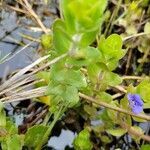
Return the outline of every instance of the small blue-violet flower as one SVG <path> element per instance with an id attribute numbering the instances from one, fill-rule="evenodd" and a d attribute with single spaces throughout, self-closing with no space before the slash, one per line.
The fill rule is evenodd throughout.
<path id="1" fill-rule="evenodd" d="M 127 96 L 127 97 L 129 101 L 129 103 L 133 113 L 136 114 L 138 114 L 142 112 L 143 110 L 143 102 L 138 94 L 133 94 L 129 93 Z"/>

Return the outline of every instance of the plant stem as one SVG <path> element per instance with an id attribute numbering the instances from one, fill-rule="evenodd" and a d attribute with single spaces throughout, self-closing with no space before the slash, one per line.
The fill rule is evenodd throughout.
<path id="1" fill-rule="evenodd" d="M 64 112 L 65 111 L 67 106 L 63 106 L 63 104 L 59 110 L 55 116 L 54 114 L 54 119 L 50 125 L 48 129 L 43 137 L 43 139 L 41 139 L 41 141 L 35 149 L 36 150 L 41 150 L 42 145 L 46 143 L 48 140 L 50 134 L 54 126 L 60 117 Z"/>
<path id="2" fill-rule="evenodd" d="M 27 78 L 29 78 L 36 73 L 46 68 L 47 67 L 48 67 L 55 63 L 64 58 L 69 54 L 65 53 L 66 54 L 61 54 L 63 55 L 57 57 L 50 61 L 40 67 L 36 69 L 30 73 L 25 75 L 25 73 L 31 69 L 38 64 L 45 60 L 49 57 L 49 55 L 45 56 L 41 58 L 40 58 L 31 64 L 26 67 L 22 69 L 8 80 L 4 83 L 1 85 L 0 86 L 0 92 L 2 91 L 3 94 L 3 90 L 7 88 L 7 92 L 8 90 L 13 84 L 14 87 L 17 82 L 21 82 L 21 80 L 27 80 Z M 24 75 L 25 77 L 22 76 Z"/>
<path id="3" fill-rule="evenodd" d="M 14 96 L 7 97 L 0 99 L 3 103 L 8 103 L 24 100 L 32 98 L 41 97 L 39 96 L 43 96 L 47 95 L 45 94 L 47 90 L 47 86 L 45 87 L 38 88 L 31 90 L 27 91 L 23 93 L 23 92 L 17 95 L 12 95 Z M 141 115 L 143 114 L 137 115 L 133 114 L 132 112 L 128 112 L 127 110 L 119 108 L 120 107 L 114 107 L 107 103 L 100 101 L 102 102 L 98 101 L 96 100 L 98 99 L 95 99 L 82 93 L 79 93 L 79 96 L 90 102 L 92 102 L 99 105 L 113 110 L 124 113 L 125 114 L 126 114 L 139 118 L 144 119 L 150 121 L 150 116 L 146 115 Z"/>
<path id="4" fill-rule="evenodd" d="M 110 34 L 111 31 L 114 23 L 114 19 L 116 18 L 118 12 L 122 2 L 122 0 L 119 0 L 118 3 L 118 4 L 114 10 L 111 16 L 109 23 L 108 23 L 104 33 L 105 37 Z"/>
<path id="5" fill-rule="evenodd" d="M 114 12 L 114 17 L 113 15 L 112 21 L 110 25 L 110 27 L 108 31 L 108 35 L 111 34 L 111 33 L 114 23 L 115 20 L 119 11 L 120 7 L 122 3 L 122 0 L 119 0 L 118 3 L 118 4 Z"/>
<path id="6" fill-rule="evenodd" d="M 132 135 L 136 136 L 138 139 L 138 137 L 146 141 L 150 142 L 150 136 L 145 135 L 142 133 L 140 133 L 133 128 L 127 124 L 123 122 L 120 123 L 122 124 L 120 124 L 122 128 L 127 129 L 127 132 Z"/>
<path id="7" fill-rule="evenodd" d="M 48 112 L 45 118 L 44 119 L 42 124 L 45 125 L 47 125 L 50 118 L 51 118 L 52 114 L 53 113 Z"/>
<path id="8" fill-rule="evenodd" d="M 135 38 L 140 36 L 149 35 L 150 33 L 141 32 L 141 33 L 134 34 L 127 37 L 123 38 L 123 42 L 126 42 L 124 41 L 128 40 L 132 38 Z"/>
<path id="9" fill-rule="evenodd" d="M 45 34 L 48 34 L 48 30 L 47 29 L 38 16 L 33 10 L 31 6 L 27 0 L 23 0 L 24 4 L 23 5 L 26 9 L 35 19 L 38 24 L 41 28 Z"/>
<path id="10" fill-rule="evenodd" d="M 141 80 L 145 79 L 145 77 L 135 76 L 123 76 L 122 79 L 125 80 Z"/>
<path id="11" fill-rule="evenodd" d="M 126 114 L 139 118 L 144 119 L 150 121 L 150 116 L 144 115 L 145 114 L 135 115 L 135 114 L 124 109 L 118 108 L 120 107 L 115 107 L 109 104 L 102 101 L 98 101 L 95 99 L 82 93 L 79 93 L 79 96 L 85 99 L 90 102 L 92 102 L 99 105 L 104 107 L 107 108 L 120 112 Z"/>

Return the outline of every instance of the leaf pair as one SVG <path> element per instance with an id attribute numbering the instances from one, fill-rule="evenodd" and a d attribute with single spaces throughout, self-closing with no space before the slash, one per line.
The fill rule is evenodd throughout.
<path id="1" fill-rule="evenodd" d="M 65 67 L 63 63 L 60 62 L 52 66 L 50 74 L 50 82 L 48 87 L 48 91 L 47 93 L 52 96 L 51 103 L 52 107 L 50 109 L 54 111 L 56 111 L 62 105 L 69 107 L 72 107 L 78 103 L 79 99 L 78 91 L 79 89 L 87 86 L 86 80 L 84 75 L 82 74 L 80 70 L 75 70 L 68 68 Z"/>
<path id="2" fill-rule="evenodd" d="M 122 44 L 123 46 L 122 40 L 120 36 L 116 34 L 114 34 L 110 35 L 106 40 L 104 37 L 101 37 L 98 47 L 101 52 L 103 55 L 103 61 L 107 66 L 110 71 L 114 70 L 117 66 L 119 59 L 120 59 L 125 55 L 125 51 L 122 50 Z"/>
<path id="3" fill-rule="evenodd" d="M 74 50 L 74 46 L 80 48 L 84 48 L 90 45 L 95 39 L 97 33 L 100 28 L 102 23 L 103 13 L 105 9 L 107 2 L 107 0 L 93 0 L 95 1 L 87 0 L 86 3 L 82 0 L 71 0 L 73 1 L 67 0 L 62 0 L 60 1 L 61 11 L 61 15 L 62 13 L 61 19 L 56 20 L 54 24 L 53 25 L 53 41 L 55 49 L 58 53 L 58 54 L 62 54 L 67 52 L 73 48 Z"/>

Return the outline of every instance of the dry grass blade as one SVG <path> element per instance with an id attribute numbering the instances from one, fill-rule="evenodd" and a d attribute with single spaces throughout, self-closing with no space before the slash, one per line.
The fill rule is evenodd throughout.
<path id="1" fill-rule="evenodd" d="M 13 90 L 14 90 L 19 87 L 30 82 L 34 81 L 34 78 L 32 77 L 28 78 L 26 78 L 26 79 L 20 82 L 18 82 L 15 84 L 10 85 L 9 87 L 3 90 L 2 91 L 1 93 L 0 91 L 0 96 L 4 94 L 8 93 Z"/>
<path id="2" fill-rule="evenodd" d="M 38 88 L 22 92 L 15 94 L 13 94 L 10 96 L 5 97 L 0 99 L 3 103 L 7 103 L 20 101 L 29 99 L 38 97 L 43 96 L 44 96 L 47 89 L 47 87 L 41 87 L 39 88 Z"/>
<path id="3" fill-rule="evenodd" d="M 38 97 L 46 95 L 47 87 L 47 86 L 43 87 L 42 87 L 30 90 L 24 92 L 16 93 L 18 94 L 13 94 L 13 95 L 2 98 L 1 101 L 4 103 L 8 103 L 13 102 L 20 101 L 24 100 Z M 121 108 L 117 107 L 115 107 L 109 104 L 102 101 L 98 101 L 95 99 L 82 93 L 79 93 L 79 96 L 85 100 L 89 102 L 91 102 L 103 107 L 105 107 L 109 109 L 115 110 L 115 111 L 130 115 L 138 118 L 144 119 L 150 121 L 150 116 L 149 116 L 142 114 L 137 115 L 133 114 L 133 113 Z"/>
<path id="4" fill-rule="evenodd" d="M 150 33 L 140 32 L 142 33 L 138 33 L 124 38 L 123 41 L 126 42 L 124 41 L 128 40 L 132 38 L 135 38 L 141 36 L 147 35 L 150 34 Z"/>
<path id="5" fill-rule="evenodd" d="M 32 17 L 33 15 L 33 17 L 41 28 L 45 34 L 48 34 L 48 30 L 47 29 L 44 25 L 40 19 L 34 11 L 31 6 L 27 0 L 23 0 L 21 1 L 17 1 L 29 12 L 28 15 L 29 13 Z"/>
<path id="6" fill-rule="evenodd" d="M 21 52 L 31 45 L 33 42 L 33 41 L 29 43 L 22 48 L 12 55 L 10 54 L 12 53 L 7 54 L 4 58 L 3 56 L 3 59 L 0 60 L 0 64 L 2 64 L 8 61 L 14 57 Z"/>
<path id="7" fill-rule="evenodd" d="M 6 5 L 7 7 L 15 11 L 17 11 L 21 13 L 28 14 L 27 12 L 23 10 L 12 6 Z"/>
<path id="8" fill-rule="evenodd" d="M 16 93 L 30 87 L 33 86 L 38 83 L 45 81 L 46 80 L 42 79 L 40 80 L 36 80 L 30 83 L 20 87 L 16 90 L 15 89 L 15 93 Z"/>
<path id="9" fill-rule="evenodd" d="M 3 84 L 0 86 L 0 91 L 4 90 L 4 89 L 10 85 L 14 84 L 18 78 L 25 74 L 25 73 L 35 66 L 41 62 L 45 60 L 50 56 L 48 55 L 43 57 L 42 57 L 37 60 L 33 63 L 26 67 L 22 69 L 8 80 Z"/>
<path id="10" fill-rule="evenodd" d="M 0 92 L 1 90 L 0 95 L 6 94 L 4 95 L 9 95 L 9 93 L 14 94 L 21 90 L 31 86 L 32 85 L 41 81 L 42 80 L 35 80 L 34 74 L 35 74 L 40 71 L 46 68 L 62 59 L 68 55 L 66 54 L 64 54 L 50 61 L 38 68 L 33 70 L 31 73 L 26 74 L 24 74 L 28 71 L 36 65 L 37 65 L 48 58 L 49 56 L 50 55 L 45 56 L 41 58 L 40 58 L 33 63 L 22 69 L 17 73 L 9 79 L 3 84 L 0 87 Z M 25 95 L 24 99 L 28 98 Z M 11 101 L 8 97 L 9 102 Z M 4 100 L 3 99 L 4 98 L 0 99 L 0 100 Z M 6 98 L 6 100 L 7 100 L 6 96 L 4 99 Z M 13 95 L 12 96 L 14 99 Z M 13 89 L 13 93 L 12 91 Z M 26 92 L 28 92 L 27 90 Z"/>

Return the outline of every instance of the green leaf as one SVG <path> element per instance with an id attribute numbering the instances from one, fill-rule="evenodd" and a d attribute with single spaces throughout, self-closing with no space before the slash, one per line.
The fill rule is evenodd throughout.
<path id="1" fill-rule="evenodd" d="M 58 65 L 54 65 L 51 70 L 51 79 L 57 83 L 62 84 L 72 85 L 72 86 L 80 88 L 85 87 L 87 86 L 86 79 L 84 75 L 85 74 L 82 74 L 80 70 L 75 70 L 67 68 L 66 68 L 59 70 L 59 65 L 58 67 L 59 63 Z"/>
<path id="2" fill-rule="evenodd" d="M 84 111 L 89 115 L 90 119 L 95 119 L 97 110 L 95 107 L 88 105 L 84 105 Z"/>
<path id="3" fill-rule="evenodd" d="M 127 93 L 136 93 L 136 87 L 134 87 L 131 83 L 127 88 Z"/>
<path id="4" fill-rule="evenodd" d="M 92 47 L 88 46 L 89 47 L 79 49 L 73 57 L 78 60 L 82 59 L 86 59 L 88 63 L 87 65 L 95 62 L 99 62 L 99 61 L 101 58 L 101 54 L 97 48 Z"/>
<path id="5" fill-rule="evenodd" d="M 140 135 L 141 135 L 141 136 L 134 135 L 132 133 L 131 136 L 137 143 L 140 143 L 140 139 L 142 135 L 145 134 L 144 133 L 142 129 L 138 126 L 132 126 L 131 129 L 138 133 Z"/>
<path id="6" fill-rule="evenodd" d="M 150 85 L 150 80 L 148 79 L 146 79 L 142 81 L 137 87 L 136 91 L 141 97 L 144 101 L 144 102 L 149 103 L 150 101 L 150 87 L 149 89 Z"/>
<path id="7" fill-rule="evenodd" d="M 144 104 L 143 108 L 146 109 L 150 109 L 150 102 L 148 103 L 144 103 Z"/>
<path id="8" fill-rule="evenodd" d="M 129 102 L 127 98 L 126 99 L 126 95 L 122 100 L 121 98 L 120 104 L 120 108 L 122 108 L 128 111 L 130 111 Z M 126 114 L 120 113 L 120 118 L 123 118 L 124 122 L 126 122 L 130 127 L 132 124 L 131 116 Z"/>
<path id="9" fill-rule="evenodd" d="M 122 79 L 119 75 L 109 71 L 108 70 L 107 66 L 103 63 L 99 63 L 95 64 L 92 64 L 87 67 L 88 74 L 90 79 L 93 83 L 99 83 L 101 87 L 102 86 L 107 87 L 107 85 L 114 86 L 115 86 L 122 83 Z M 105 88 L 104 89 L 105 91 Z"/>
<path id="10" fill-rule="evenodd" d="M 74 55 L 70 58 L 67 60 L 67 63 L 74 66 L 78 66 L 82 67 L 83 66 L 87 66 L 100 61 L 102 56 L 101 55 L 101 54 L 97 48 L 94 48 L 89 46 L 89 47 L 78 49 Z"/>
<path id="11" fill-rule="evenodd" d="M 92 47 L 88 46 L 90 47 L 87 47 L 86 52 L 87 50 L 86 59 L 88 60 L 89 64 L 93 63 L 100 62 L 101 58 L 102 60 L 102 55 L 97 48 Z"/>
<path id="12" fill-rule="evenodd" d="M 81 40 L 79 44 L 79 47 L 84 48 L 90 45 L 95 39 L 96 35 L 98 32 L 99 31 L 94 31 L 90 32 L 84 32 L 82 35 Z"/>
<path id="13" fill-rule="evenodd" d="M 44 81 L 37 83 L 36 86 L 39 87 L 43 86 L 48 85 L 48 84 L 50 81 L 50 72 L 48 71 L 40 71 L 40 72 L 36 74 L 36 77 L 39 79 L 44 79 Z"/>
<path id="14" fill-rule="evenodd" d="M 118 123 L 120 121 L 122 121 L 120 120 L 122 119 L 118 120 L 118 116 L 116 112 L 116 111 L 108 109 L 107 108 L 107 113 L 111 121 L 112 120 L 115 124 Z M 117 107 L 118 106 L 118 102 L 117 101 L 113 101 L 109 104 L 112 106 Z"/>
<path id="15" fill-rule="evenodd" d="M 123 100 L 122 98 L 120 102 L 121 108 L 128 110 L 129 108 L 129 100 L 128 102 L 127 98 L 123 98 Z"/>
<path id="16" fill-rule="evenodd" d="M 104 80 L 103 80 L 105 72 L 106 71 L 108 70 L 106 65 L 103 63 L 97 63 L 95 64 L 90 64 L 87 68 L 88 74 L 90 79 L 93 83 L 97 83 L 99 79 L 102 83 Z"/>
<path id="17" fill-rule="evenodd" d="M 110 137 L 103 135 L 99 138 L 103 141 L 101 142 L 103 142 L 107 144 L 112 142 L 112 141 L 111 137 Z"/>
<path id="18" fill-rule="evenodd" d="M 48 34 L 43 34 L 41 37 L 41 43 L 42 47 L 46 50 L 50 50 L 48 49 L 52 48 L 52 35 Z"/>
<path id="19" fill-rule="evenodd" d="M 100 51 L 101 51 L 107 60 L 112 60 L 110 59 L 114 58 L 118 60 L 121 59 L 124 55 L 125 54 L 123 50 L 122 49 L 122 40 L 120 36 L 116 34 L 114 34 L 110 35 L 107 39 L 102 38 L 99 43 L 99 47 L 98 45 Z"/>
<path id="20" fill-rule="evenodd" d="M 111 103 L 112 101 L 113 100 L 111 95 L 105 92 L 99 92 L 98 95 L 98 99 L 101 101 L 103 101 L 107 103 Z"/>
<path id="21" fill-rule="evenodd" d="M 67 86 L 63 94 L 62 95 L 62 96 L 64 100 L 64 104 L 65 103 L 69 106 L 67 107 L 72 107 L 76 105 L 79 101 L 79 97 L 77 88 L 73 86 Z"/>
<path id="22" fill-rule="evenodd" d="M 0 128 L 0 135 L 1 133 L 0 140 L 1 142 L 5 142 L 3 144 L 7 146 L 6 139 L 7 138 L 11 136 L 19 134 L 18 133 L 18 129 L 15 125 L 10 119 L 11 118 L 6 118 L 6 123 L 4 127 L 2 125 Z"/>
<path id="23" fill-rule="evenodd" d="M 5 127 L 6 125 L 6 114 L 3 108 L 4 106 L 2 102 L 0 102 L 0 126 Z"/>
<path id="24" fill-rule="evenodd" d="M 140 150 L 149 150 L 150 148 L 150 144 L 144 144 L 146 145 L 142 145 Z"/>
<path id="25" fill-rule="evenodd" d="M 95 31 L 99 28 L 102 21 L 102 16 L 106 6 L 107 2 L 107 0 L 87 0 L 85 4 L 85 1 L 83 0 L 72 0 L 74 1 L 66 0 L 61 0 L 61 11 L 65 21 L 69 30 L 69 32 L 73 33 L 75 32 L 79 33 L 89 31 Z"/>
<path id="26" fill-rule="evenodd" d="M 47 94 L 54 96 L 51 99 L 51 104 L 54 110 L 57 110 L 57 107 L 59 110 L 59 105 L 63 105 L 61 104 L 67 105 L 67 107 L 72 107 L 76 105 L 79 101 L 78 89 L 74 86 L 68 85 L 64 85 L 58 84 L 58 85 L 51 83 L 50 82 L 48 89 Z"/>
<path id="27" fill-rule="evenodd" d="M 114 58 L 112 58 L 107 61 L 107 66 L 110 71 L 113 71 L 118 65 L 118 59 Z"/>
<path id="28" fill-rule="evenodd" d="M 9 135 L 10 134 L 18 134 L 18 128 L 16 126 L 11 120 L 7 119 L 6 123 L 6 127 L 5 127 Z"/>
<path id="29" fill-rule="evenodd" d="M 59 19 L 55 21 L 53 25 L 53 42 L 55 49 L 58 54 L 62 54 L 67 52 L 68 51 L 69 51 L 72 39 L 71 41 L 71 39 L 67 32 L 66 26 L 64 21 L 63 23 L 63 21 Z"/>
<path id="30" fill-rule="evenodd" d="M 117 66 L 119 58 L 120 59 L 125 55 L 125 51 L 122 50 L 122 40 L 120 36 L 116 34 L 114 34 L 110 35 L 106 40 L 103 35 L 102 37 L 101 35 L 101 37 L 98 47 L 100 51 L 101 53 L 102 51 L 103 57 L 103 58 L 102 62 L 106 64 L 110 71 L 114 70 Z"/>
<path id="31" fill-rule="evenodd" d="M 75 150 L 92 150 L 93 145 L 92 144 L 90 140 L 90 134 L 88 130 L 86 129 L 85 129 L 81 131 L 76 138 L 75 138 L 73 143 Z"/>
<path id="32" fill-rule="evenodd" d="M 122 79 L 119 75 L 112 72 L 106 72 L 104 78 L 104 79 L 108 85 L 113 86 L 114 86 L 118 85 L 122 83 Z"/>
<path id="33" fill-rule="evenodd" d="M 32 127 L 28 129 L 28 130 L 25 135 L 25 146 L 27 146 L 31 148 L 35 148 L 41 141 L 41 140 L 45 134 L 48 128 L 47 126 L 41 125 L 36 125 Z"/>
<path id="34" fill-rule="evenodd" d="M 65 85 L 57 84 L 59 83 L 50 82 L 48 86 L 48 89 L 46 94 L 51 95 L 62 95 L 62 94 L 65 90 Z"/>
<path id="35" fill-rule="evenodd" d="M 144 32 L 148 34 L 150 34 L 150 22 L 147 22 L 144 27 Z"/>
<path id="36" fill-rule="evenodd" d="M 133 120 L 137 122 L 146 122 L 148 121 L 137 117 L 132 116 Z M 143 111 L 141 114 L 144 114 L 145 115 Z"/>
<path id="37" fill-rule="evenodd" d="M 98 118 L 104 122 L 105 128 L 106 129 L 115 127 L 114 126 L 114 122 L 112 120 L 114 119 L 110 118 L 113 116 L 110 116 L 108 110 L 104 109 L 98 116 Z M 113 113 L 113 115 L 114 115 L 114 114 Z"/>
<path id="38" fill-rule="evenodd" d="M 124 135 L 127 131 L 126 129 L 121 128 L 118 128 L 114 129 L 110 129 L 106 130 L 106 132 L 114 136 L 118 136 L 116 137 Z"/>
<path id="39" fill-rule="evenodd" d="M 68 29 L 70 33 L 74 34 L 76 29 L 75 28 L 75 18 L 73 16 L 72 12 L 69 10 L 68 5 L 70 2 L 70 0 L 61 0 L 60 3 L 60 8 L 61 14 L 64 16 L 62 16 L 67 24 L 67 29 Z"/>
<path id="40" fill-rule="evenodd" d="M 17 135 L 12 135 L 14 136 L 9 136 L 1 143 L 2 149 L 3 150 L 22 150 L 23 143 L 22 142 L 21 136 Z"/>

